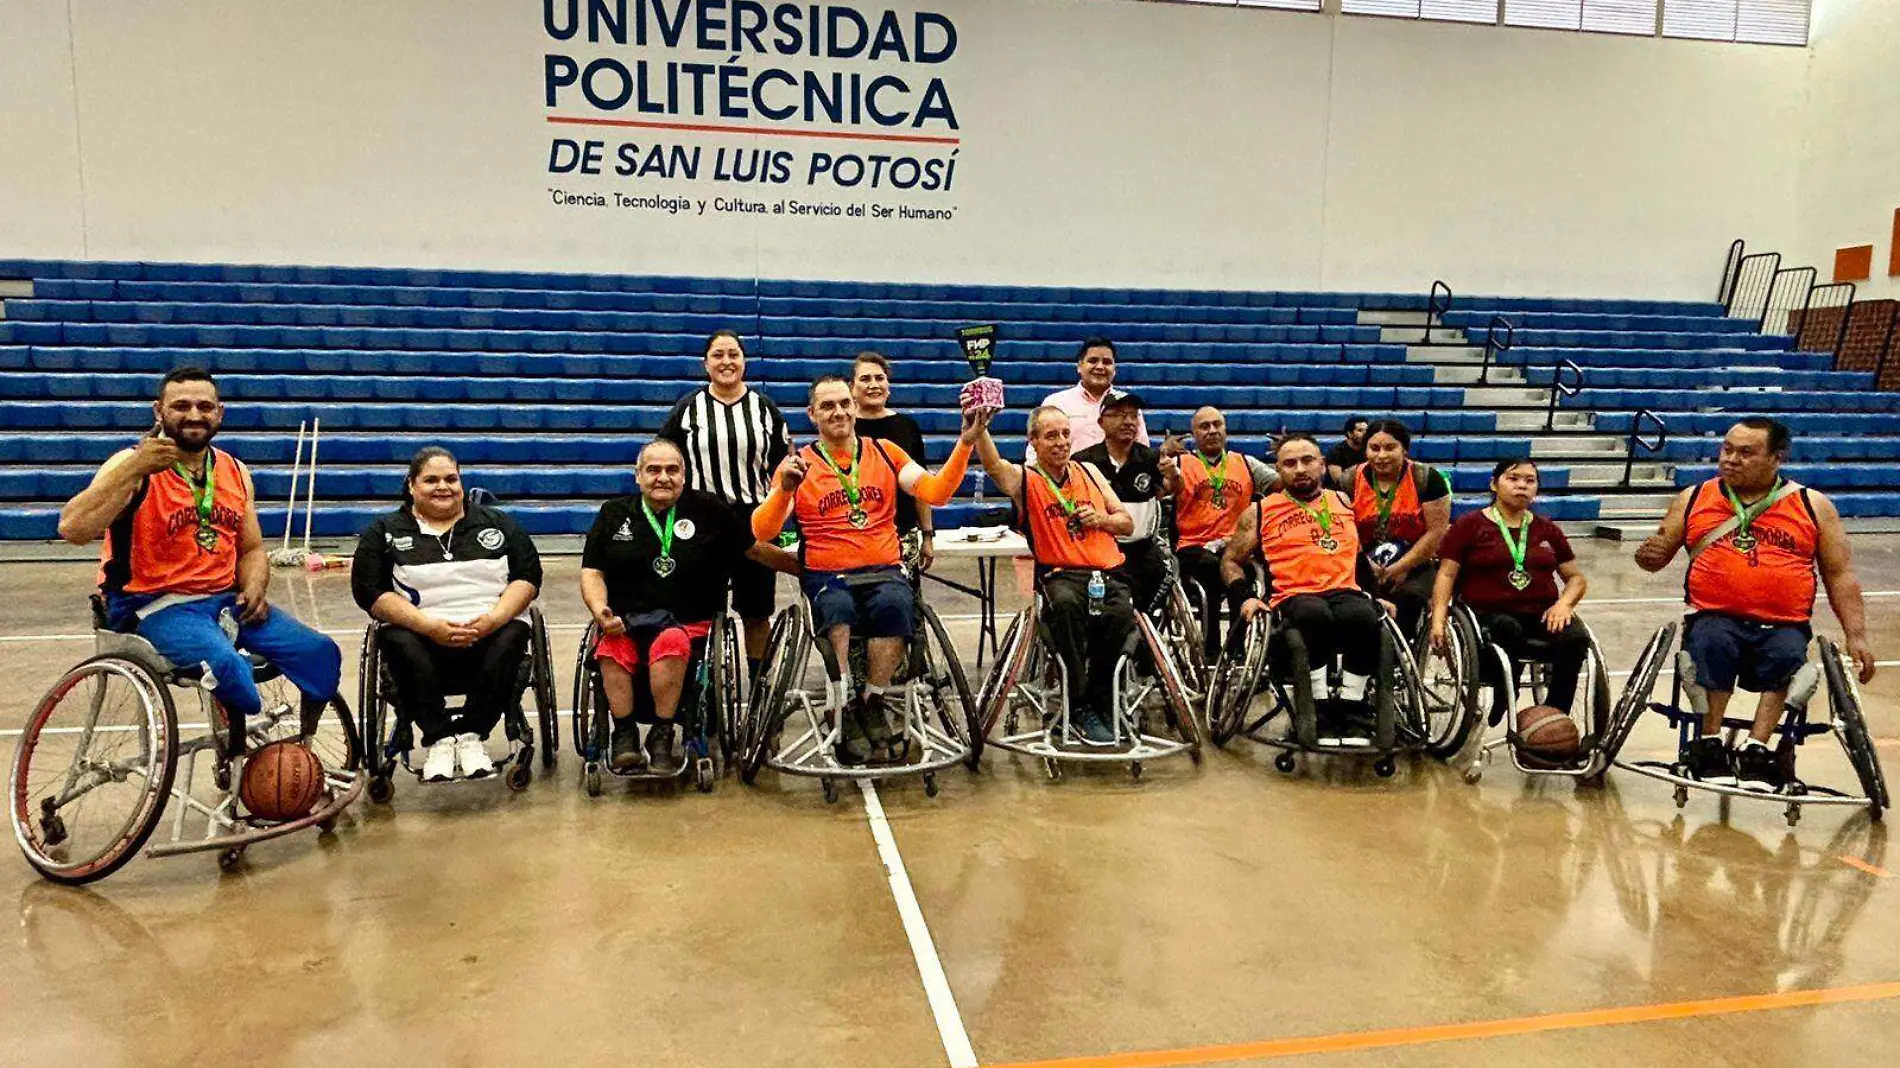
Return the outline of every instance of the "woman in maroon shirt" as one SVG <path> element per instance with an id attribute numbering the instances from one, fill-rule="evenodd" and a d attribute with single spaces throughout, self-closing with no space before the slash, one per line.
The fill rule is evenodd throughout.
<path id="1" fill-rule="evenodd" d="M 1569 711 L 1588 646 L 1587 632 L 1574 618 L 1574 609 L 1585 595 L 1587 584 L 1565 535 L 1554 523 L 1531 512 L 1539 484 L 1537 466 L 1529 459 L 1511 459 L 1496 464 L 1491 482 L 1493 505 L 1454 521 L 1438 549 L 1440 563 L 1433 592 L 1431 615 L 1431 640 L 1435 648 L 1445 649 L 1449 609 L 1454 596 L 1473 610 L 1482 631 L 1516 661 L 1522 660 L 1526 641 L 1536 636 L 1550 644 L 1547 704 Z M 1486 658 L 1481 667 L 1495 694 L 1503 695 L 1494 664 Z"/>

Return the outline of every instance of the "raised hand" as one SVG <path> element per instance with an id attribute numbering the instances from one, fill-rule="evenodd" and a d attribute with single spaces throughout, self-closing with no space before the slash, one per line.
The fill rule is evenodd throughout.
<path id="1" fill-rule="evenodd" d="M 171 468 L 182 461 L 184 455 L 173 439 L 166 435 L 161 425 L 155 424 L 151 432 L 140 440 L 134 450 L 132 461 L 143 474 L 152 474 Z"/>
<path id="2" fill-rule="evenodd" d="M 780 488 L 787 493 L 795 493 L 801 484 L 807 473 L 807 467 L 797 451 L 793 451 L 781 464 L 777 473 L 777 478 Z"/>

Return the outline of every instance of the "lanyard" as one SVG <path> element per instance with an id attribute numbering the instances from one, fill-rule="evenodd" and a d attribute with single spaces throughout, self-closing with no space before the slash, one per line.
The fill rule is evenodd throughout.
<path id="1" fill-rule="evenodd" d="M 1305 503 L 1292 496 L 1290 492 L 1285 495 L 1290 500 L 1318 524 L 1323 534 L 1330 535 L 1333 519 L 1333 515 L 1329 501 L 1324 511 L 1316 511 Z"/>
<path id="2" fill-rule="evenodd" d="M 1041 476 L 1067 514 L 1072 514 L 1076 511 L 1077 505 L 1071 498 L 1067 496 L 1050 475 L 1038 463 L 1035 467 L 1036 472 Z"/>
<path id="3" fill-rule="evenodd" d="M 858 483 L 858 478 L 861 471 L 862 447 L 862 437 L 856 440 L 856 447 L 849 476 L 834 462 L 822 442 L 816 444 L 813 450 L 838 479 L 850 504 L 854 507 L 860 504 L 861 493 Z"/>
<path id="4" fill-rule="evenodd" d="M 192 493 L 200 529 L 211 529 L 211 517 L 215 496 L 215 458 L 207 451 L 202 483 L 195 482 L 190 474 L 182 464 L 175 464 L 173 469 L 185 482 Z"/>
<path id="5" fill-rule="evenodd" d="M 1499 513 L 1494 508 L 1485 510 L 1497 527 L 1505 543 L 1513 563 L 1513 574 L 1525 574 L 1525 562 L 1528 550 L 1530 522 L 1527 516 L 1515 537 Z"/>
<path id="6" fill-rule="evenodd" d="M 1749 532 L 1753 522 L 1774 503 L 1775 493 L 1782 487 L 1782 480 L 1777 478 L 1775 484 L 1768 493 L 1752 505 L 1745 506 L 1725 481 L 1723 485 L 1723 491 L 1733 510 L 1738 522 L 1736 537 L 1737 544 L 1746 550 L 1754 541 Z"/>
<path id="7" fill-rule="evenodd" d="M 1378 528 L 1382 535 L 1389 529 L 1390 517 L 1397 493 L 1403 481 L 1409 474 L 1409 460 L 1394 481 L 1390 490 L 1382 490 L 1379 486 L 1376 477 L 1368 466 L 1366 473 L 1366 477 L 1375 493 L 1375 499 L 1378 512 Z"/>
<path id="8" fill-rule="evenodd" d="M 642 510 L 649 525 L 661 543 L 661 558 L 670 558 L 675 528 L 676 506 L 669 506 L 665 514 L 665 521 L 663 526 L 643 497 L 641 501 Z"/>
<path id="9" fill-rule="evenodd" d="M 1220 457 L 1213 461 L 1209 461 L 1205 454 L 1197 452 L 1195 454 L 1207 471 L 1208 479 L 1212 489 L 1213 495 L 1217 498 L 1224 496 L 1224 488 L 1227 480 L 1225 474 L 1225 461 L 1227 454 L 1224 450 Z"/>

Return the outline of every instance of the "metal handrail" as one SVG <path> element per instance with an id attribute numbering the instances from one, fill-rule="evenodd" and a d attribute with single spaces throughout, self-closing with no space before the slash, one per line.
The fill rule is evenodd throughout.
<path id="1" fill-rule="evenodd" d="M 1488 385 L 1488 375 L 1493 363 L 1494 359 L 1511 350 L 1514 342 L 1514 325 L 1510 320 L 1500 316 L 1493 316 L 1485 331 L 1484 357 L 1478 382 L 1481 385 Z M 1504 327 L 1504 336 L 1500 341 L 1497 334 L 1499 327 Z"/>
<path id="2" fill-rule="evenodd" d="M 1633 417 L 1627 441 L 1626 464 L 1621 483 L 1621 487 L 1628 488 L 1632 483 L 1634 461 L 1637 447 L 1642 446 L 1646 453 L 1653 454 L 1660 451 L 1667 439 L 1668 429 L 1666 421 L 1649 409 L 1645 408 L 1638 411 Z M 1645 418 L 1656 425 L 1656 437 L 1653 444 L 1642 439 L 1640 431 Z"/>
<path id="3" fill-rule="evenodd" d="M 1561 358 L 1554 367 L 1545 428 L 1546 433 L 1554 431 L 1554 420 L 1560 396 L 1574 397 L 1580 393 L 1584 387 L 1586 375 L 1583 368 L 1575 362 L 1566 358 Z M 1570 371 L 1575 375 L 1576 383 L 1573 387 L 1564 383 L 1563 377 L 1565 371 Z"/>
<path id="4" fill-rule="evenodd" d="M 1441 280 L 1434 280 L 1428 298 L 1427 316 L 1422 343 L 1428 345 L 1432 344 L 1432 332 L 1434 325 L 1441 321 L 1444 314 L 1448 313 L 1453 299 L 1453 293 L 1448 284 Z M 1441 303 L 1440 296 L 1441 290 L 1443 295 Z"/>
<path id="5" fill-rule="evenodd" d="M 1741 264 L 1745 254 L 1745 242 L 1739 238 L 1732 242 L 1726 259 L 1718 294 L 1717 303 L 1722 304 L 1726 309 L 1732 300 L 1734 287 L 1739 278 Z"/>

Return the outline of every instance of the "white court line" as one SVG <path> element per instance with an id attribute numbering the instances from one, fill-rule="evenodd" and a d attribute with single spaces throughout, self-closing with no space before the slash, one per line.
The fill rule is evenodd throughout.
<path id="1" fill-rule="evenodd" d="M 976 1068 L 978 1062 L 962 1021 L 940 960 L 874 786 L 869 780 L 859 779 L 857 783 L 862 794 L 866 816 L 881 859 L 887 870 L 888 880 L 951 1068 Z"/>

